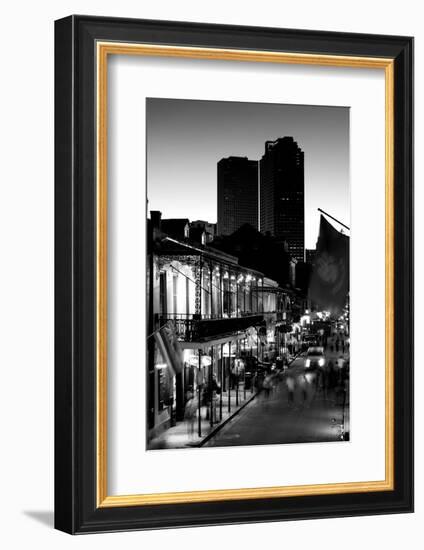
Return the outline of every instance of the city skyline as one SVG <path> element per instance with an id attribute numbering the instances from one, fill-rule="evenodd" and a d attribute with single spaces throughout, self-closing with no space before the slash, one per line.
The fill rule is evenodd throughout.
<path id="1" fill-rule="evenodd" d="M 348 225 L 350 221 L 349 200 L 349 109 L 345 107 L 287 105 L 148 98 L 146 107 L 147 133 L 147 182 L 148 210 L 160 210 L 165 218 L 176 218 L 203 219 L 213 223 L 217 223 L 217 164 L 221 159 L 234 156 L 247 157 L 253 161 L 262 158 L 265 142 L 291 135 L 305 153 L 305 248 L 314 248 L 318 234 L 319 218 L 317 208 L 322 208 Z"/>

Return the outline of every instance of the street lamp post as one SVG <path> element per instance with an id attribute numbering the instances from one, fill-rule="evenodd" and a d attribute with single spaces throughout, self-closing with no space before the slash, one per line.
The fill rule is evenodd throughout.
<path id="1" fill-rule="evenodd" d="M 243 371 L 244 377 L 243 392 L 244 396 L 244 400 L 246 400 L 246 342 L 244 339 L 243 343 L 244 351 L 244 367 Z"/>
<path id="2" fill-rule="evenodd" d="M 257 357 L 258 363 L 260 359 L 259 346 L 259 330 L 260 329 L 256 328 L 257 342 Z"/>
<path id="3" fill-rule="evenodd" d="M 240 405 L 239 404 L 239 359 L 237 358 L 234 360 L 238 362 L 236 363 L 235 367 L 236 383 L 236 406 Z"/>
<path id="4" fill-rule="evenodd" d="M 239 404 L 239 370 L 240 358 L 239 360 L 240 354 L 240 340 L 236 340 L 236 351 L 234 363 L 234 368 L 236 379 L 236 406 L 240 405 Z"/>
<path id="5" fill-rule="evenodd" d="M 202 434 L 201 431 L 201 386 L 200 382 L 201 378 L 200 372 L 201 374 L 201 349 L 199 349 L 198 352 L 198 375 L 197 379 L 198 395 L 198 435 L 200 438 Z"/>
<path id="6" fill-rule="evenodd" d="M 213 377 L 213 360 L 214 362 L 213 346 L 211 346 L 211 361 L 209 375 L 209 387 L 210 409 L 210 425 L 213 426 L 214 418 L 214 404 Z"/>
<path id="7" fill-rule="evenodd" d="M 223 400 L 224 380 L 224 358 L 223 354 L 224 344 L 221 344 L 221 366 L 220 381 L 221 385 L 220 398 L 219 411 L 220 409 L 220 422 L 222 419 L 222 412 Z"/>
<path id="8" fill-rule="evenodd" d="M 229 340 L 228 345 L 228 411 L 230 414 L 231 410 L 231 343 Z"/>
<path id="9" fill-rule="evenodd" d="M 252 347 L 250 344 L 250 349 L 251 373 L 251 380 L 250 384 L 251 390 L 251 394 L 253 394 L 254 388 L 254 384 L 255 376 L 253 372 L 253 367 L 254 363 L 253 360 Z"/>
<path id="10" fill-rule="evenodd" d="M 236 309 L 236 315 L 234 316 L 238 317 L 239 315 L 238 310 L 239 312 L 239 286 L 238 277 L 236 274 L 236 306 L 235 311 Z"/>

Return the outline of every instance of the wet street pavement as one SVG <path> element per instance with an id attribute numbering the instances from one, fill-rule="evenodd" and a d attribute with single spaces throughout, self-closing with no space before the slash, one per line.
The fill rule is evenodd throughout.
<path id="1" fill-rule="evenodd" d="M 203 445 L 208 447 L 223 446 L 277 444 L 288 443 L 340 441 L 343 430 L 343 425 L 346 420 L 346 409 L 334 391 L 316 390 L 313 382 L 306 385 L 306 398 L 301 386 L 296 382 L 293 405 L 289 403 L 287 387 L 284 378 L 276 384 L 268 398 L 263 391 L 210 439 Z M 305 356 L 299 356 L 292 364 L 287 372 L 297 379 L 303 376 Z M 334 361 L 339 355 L 326 353 L 326 359 Z"/>

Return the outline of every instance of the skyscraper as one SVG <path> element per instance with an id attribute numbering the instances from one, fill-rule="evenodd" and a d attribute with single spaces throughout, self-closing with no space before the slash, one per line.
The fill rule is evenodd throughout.
<path id="1" fill-rule="evenodd" d="M 258 229 L 258 161 L 250 160 L 246 157 L 230 157 L 219 160 L 217 168 L 218 174 L 218 224 L 217 231 L 218 235 L 227 235 L 231 234 L 243 225 L 247 223 Z"/>
<path id="2" fill-rule="evenodd" d="M 314 264 L 316 253 L 316 249 L 305 249 L 305 259 L 306 263 L 313 264 Z"/>
<path id="3" fill-rule="evenodd" d="M 260 231 L 264 233 L 268 232 L 281 241 L 287 241 L 289 253 L 299 261 L 304 261 L 304 154 L 293 137 L 285 137 L 272 141 L 266 141 L 265 146 L 265 152 L 260 161 Z"/>

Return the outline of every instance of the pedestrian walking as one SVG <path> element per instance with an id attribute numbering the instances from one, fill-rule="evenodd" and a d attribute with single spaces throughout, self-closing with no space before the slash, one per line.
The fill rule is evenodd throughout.
<path id="1" fill-rule="evenodd" d="M 186 402 L 184 412 L 184 419 L 186 423 L 187 429 L 187 434 L 190 440 L 194 437 L 195 431 L 195 424 L 197 413 L 197 404 L 193 393 L 190 389 L 186 395 Z"/>
<path id="2" fill-rule="evenodd" d="M 326 371 L 326 398 L 328 399 L 333 393 L 336 383 L 336 374 L 333 361 L 331 359 L 328 363 Z"/>
<path id="3" fill-rule="evenodd" d="M 218 395 L 220 395 L 221 391 L 221 387 L 217 380 L 216 374 L 212 374 L 211 393 L 211 406 L 212 418 L 212 422 L 216 422 L 217 411 L 217 407 Z"/>
<path id="4" fill-rule="evenodd" d="M 269 374 L 267 374 L 264 379 L 263 384 L 264 396 L 267 400 L 269 398 L 272 390 L 273 384 L 272 376 Z"/>
<path id="5" fill-rule="evenodd" d="M 324 378 L 325 374 L 324 373 L 324 369 L 318 368 L 316 372 L 315 383 L 315 389 L 318 394 L 324 391 L 324 387 L 325 383 L 324 382 Z"/>
<path id="6" fill-rule="evenodd" d="M 329 368 L 328 364 L 323 368 L 322 375 L 322 386 L 324 398 L 326 401 L 328 396 L 329 380 Z"/>
<path id="7" fill-rule="evenodd" d="M 301 390 L 303 401 L 303 405 L 307 404 L 308 398 L 308 388 L 309 384 L 304 372 L 298 376 L 297 380 L 297 384 Z"/>
<path id="8" fill-rule="evenodd" d="M 291 407 L 294 405 L 294 393 L 296 384 L 295 382 L 295 378 L 290 374 L 288 374 L 285 381 L 286 383 L 287 390 L 288 406 Z"/>
<path id="9" fill-rule="evenodd" d="M 335 386 L 335 405 L 342 405 L 344 400 L 344 368 L 345 360 L 341 355 L 337 360 L 337 368 Z"/>
<path id="10" fill-rule="evenodd" d="M 337 366 L 339 370 L 339 372 L 342 372 L 343 366 L 344 368 L 345 361 L 342 355 L 340 355 L 340 356 L 337 360 Z"/>

